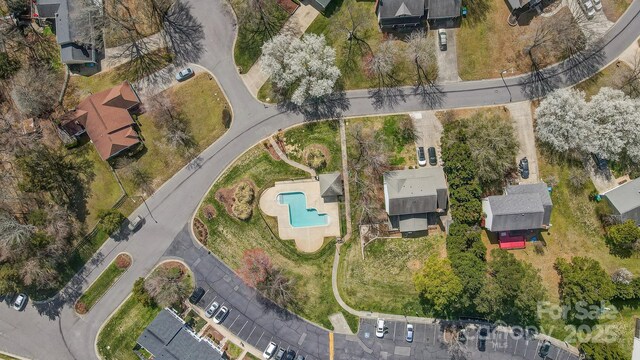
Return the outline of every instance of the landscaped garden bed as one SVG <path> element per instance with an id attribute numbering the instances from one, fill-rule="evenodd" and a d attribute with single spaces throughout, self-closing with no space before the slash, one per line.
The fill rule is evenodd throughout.
<path id="1" fill-rule="evenodd" d="M 102 274 L 98 277 L 76 302 L 74 308 L 80 314 L 84 314 L 88 312 L 131 265 L 132 259 L 128 254 L 123 253 L 118 255 Z"/>
<path id="2" fill-rule="evenodd" d="M 342 167 L 339 128 L 338 121 L 323 121 L 321 122 L 312 122 L 289 129 L 279 136 L 284 144 L 284 151 L 289 158 L 297 162 L 313 167 L 309 162 L 311 155 L 320 153 L 324 160 L 324 165 L 317 169 L 320 173 L 329 172 L 340 171 Z"/>

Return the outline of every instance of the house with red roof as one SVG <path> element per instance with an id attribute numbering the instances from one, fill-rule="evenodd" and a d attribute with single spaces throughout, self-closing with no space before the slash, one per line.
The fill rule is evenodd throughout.
<path id="1" fill-rule="evenodd" d="M 141 102 L 133 87 L 128 82 L 124 82 L 113 88 L 96 93 L 83 100 L 74 110 L 66 120 L 62 122 L 61 126 L 69 135 L 76 136 L 86 133 L 103 160 L 107 160 L 127 149 L 141 142 L 137 132 L 134 126 L 135 124 L 131 114 L 138 110 Z"/>

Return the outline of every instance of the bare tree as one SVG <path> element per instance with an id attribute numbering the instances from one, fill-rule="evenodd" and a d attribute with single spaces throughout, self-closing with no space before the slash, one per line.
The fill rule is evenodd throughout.
<path id="1" fill-rule="evenodd" d="M 6 250 L 18 247 L 23 247 L 27 241 L 31 238 L 36 229 L 34 226 L 22 223 L 12 216 L 5 213 L 0 213 L 0 245 Z"/>
<path id="2" fill-rule="evenodd" d="M 240 25 L 253 37 L 261 38 L 263 41 L 271 39 L 280 33 L 284 15 L 276 0 L 250 0 L 236 8 L 236 14 Z"/>
<path id="3" fill-rule="evenodd" d="M 365 67 L 368 73 L 376 78 L 378 88 L 382 88 L 395 86 L 399 82 L 394 73 L 396 68 L 398 51 L 393 41 L 393 37 L 389 37 L 380 44 L 376 52 L 366 59 Z"/>
<path id="4" fill-rule="evenodd" d="M 183 280 L 184 275 L 180 268 L 158 267 L 145 281 L 144 286 L 150 295 L 159 306 L 164 307 L 174 305 L 180 302 L 188 292 L 188 284 Z"/>
<path id="5" fill-rule="evenodd" d="M 57 98 L 60 90 L 61 82 L 60 75 L 46 69 L 46 68 L 37 70 L 32 67 L 27 67 L 20 70 L 13 78 L 13 86 L 11 92 L 11 97 L 18 108 L 25 116 L 39 116 L 49 111 L 51 111 L 57 102 Z"/>
<path id="6" fill-rule="evenodd" d="M 632 97 L 636 98 L 640 96 L 640 52 L 637 52 L 635 56 L 631 71 L 625 74 L 622 81 L 621 89 L 627 93 Z"/>
<path id="7" fill-rule="evenodd" d="M 415 66 L 417 87 L 425 88 L 424 87 L 432 84 L 437 77 L 437 63 L 434 51 L 434 47 L 432 42 L 428 40 L 424 30 L 419 30 L 411 33 L 407 40 L 407 56 L 411 59 Z"/>
<path id="8" fill-rule="evenodd" d="M 164 93 L 162 93 L 153 98 L 151 113 L 154 119 L 163 130 L 166 142 L 172 147 L 184 150 L 189 150 L 195 146 L 195 142 L 184 115 L 177 109 L 176 105 L 171 96 Z"/>
<path id="9" fill-rule="evenodd" d="M 354 63 L 355 59 L 354 55 L 359 55 L 372 54 L 372 49 L 368 42 L 371 35 L 375 30 L 368 19 L 370 15 L 366 9 L 358 4 L 350 3 L 345 6 L 345 11 L 341 11 L 336 14 L 337 17 L 335 25 L 331 29 L 335 37 L 346 37 L 347 55 L 345 60 L 349 63 Z"/>
<path id="10" fill-rule="evenodd" d="M 285 275 L 281 269 L 273 268 L 268 274 L 267 278 L 259 285 L 259 289 L 264 295 L 275 303 L 283 307 L 291 306 L 294 302 L 295 298 L 295 280 Z"/>
<path id="11" fill-rule="evenodd" d="M 25 284 L 44 288 L 51 287 L 51 284 L 56 282 L 59 276 L 52 264 L 39 257 L 32 257 L 24 262 L 22 270 L 22 279 Z"/>

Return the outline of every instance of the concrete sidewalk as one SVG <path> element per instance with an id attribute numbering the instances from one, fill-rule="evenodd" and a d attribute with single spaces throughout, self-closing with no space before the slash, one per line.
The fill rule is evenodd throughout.
<path id="1" fill-rule="evenodd" d="M 315 8 L 303 2 L 301 5 L 287 21 L 282 28 L 286 32 L 292 32 L 300 35 L 304 33 L 319 13 Z M 261 71 L 261 58 L 256 62 L 246 74 L 241 74 L 240 76 L 247 88 L 253 96 L 257 98 L 257 94 L 260 89 L 268 79 L 268 76 Z"/>

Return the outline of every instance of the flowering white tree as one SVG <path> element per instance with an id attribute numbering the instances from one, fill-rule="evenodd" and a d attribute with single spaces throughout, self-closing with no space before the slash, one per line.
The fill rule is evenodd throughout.
<path id="1" fill-rule="evenodd" d="M 588 137 L 589 131 L 592 126 L 586 112 L 587 105 L 584 96 L 584 92 L 579 91 L 572 89 L 562 89 L 550 93 L 540 104 L 536 111 L 536 115 L 537 121 L 536 125 L 537 135 L 540 141 L 546 143 L 558 152 L 579 151 L 584 149 L 584 140 Z"/>
<path id="2" fill-rule="evenodd" d="M 281 90 L 292 89 L 291 101 L 300 106 L 308 99 L 321 97 L 332 93 L 336 81 L 340 75 L 340 71 L 336 65 L 336 54 L 334 49 L 326 45 L 326 41 L 323 35 L 306 34 L 300 39 L 284 34 L 275 37 L 262 46 L 262 70 L 269 76 L 276 87 Z"/>
<path id="3" fill-rule="evenodd" d="M 638 112 L 640 108 L 639 102 L 626 96 L 622 91 L 606 87 L 600 89 L 599 93 L 592 97 L 587 108 L 587 112 L 588 116 L 593 123 L 589 140 L 585 139 L 585 143 L 589 151 L 600 155 L 604 158 L 611 160 L 617 160 L 622 151 L 627 150 L 636 151 L 640 148 L 638 132 L 640 128 L 640 121 L 638 118 Z"/>

